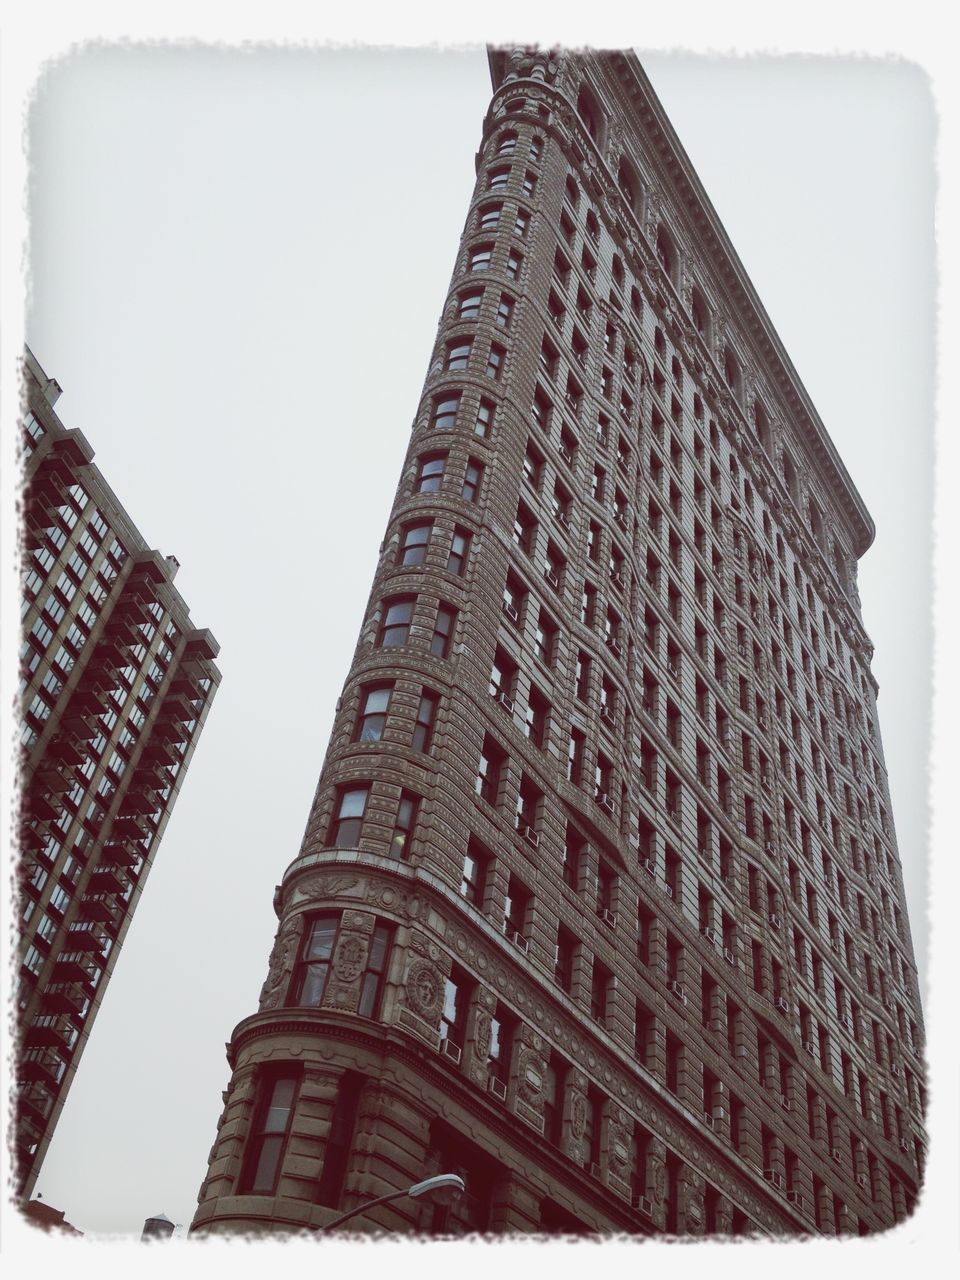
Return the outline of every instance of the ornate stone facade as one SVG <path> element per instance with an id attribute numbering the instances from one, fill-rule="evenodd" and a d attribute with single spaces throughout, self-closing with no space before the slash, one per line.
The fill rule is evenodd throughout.
<path id="1" fill-rule="evenodd" d="M 699 1236 L 881 1230 L 904 1215 L 918 1188 L 923 1147 L 920 1015 L 854 573 L 873 528 L 633 56 L 518 49 L 490 55 L 495 89 L 478 156 L 478 180 L 362 630 L 299 856 L 288 867 L 274 901 L 281 921 L 258 1013 L 237 1026 L 229 1048 L 233 1080 L 193 1229 L 205 1231 L 298 1230 L 454 1164 L 469 1186 L 459 1208 L 397 1202 L 356 1219 L 362 1230 L 635 1232 Z"/>

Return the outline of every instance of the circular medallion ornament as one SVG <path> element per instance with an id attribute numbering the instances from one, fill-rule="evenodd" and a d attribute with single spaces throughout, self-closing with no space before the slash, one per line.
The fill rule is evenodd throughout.
<path id="1" fill-rule="evenodd" d="M 442 992 L 441 985 L 437 972 L 427 961 L 416 961 L 411 966 L 407 976 L 405 985 L 408 1003 L 412 1009 L 426 1020 L 430 1021 L 440 1016 L 442 1001 Z"/>
<path id="2" fill-rule="evenodd" d="M 654 1197 L 657 1203 L 662 1203 L 665 1195 L 665 1171 L 662 1165 L 658 1165 L 653 1176 L 653 1181 Z"/>
<path id="3" fill-rule="evenodd" d="M 541 1098 L 543 1090 L 543 1076 L 542 1063 L 532 1054 L 528 1052 L 522 1055 L 520 1059 L 518 1084 L 521 1097 L 529 1104 L 533 1105 Z"/>
<path id="4" fill-rule="evenodd" d="M 475 962 L 477 967 L 481 972 L 485 972 L 489 966 L 489 960 L 485 953 L 479 952 L 476 957 Z"/>

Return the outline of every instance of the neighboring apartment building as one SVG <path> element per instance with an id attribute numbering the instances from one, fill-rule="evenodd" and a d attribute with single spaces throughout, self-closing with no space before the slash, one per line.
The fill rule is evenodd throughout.
<path id="1" fill-rule="evenodd" d="M 61 390 L 27 350 L 25 363 L 22 643 L 20 651 L 21 883 L 17 1007 L 22 1040 L 17 1069 L 16 1158 L 20 1195 L 29 1197 L 221 675 L 213 662 L 219 647 L 209 631 L 195 628 L 173 581 L 178 561 L 149 549 L 93 462 L 94 453 L 81 431 L 64 428 L 53 408 Z"/>
<path id="2" fill-rule="evenodd" d="M 394 1232 L 874 1233 L 906 1217 L 918 1193 L 925 1148 L 921 1011 L 855 572 L 875 530 L 638 62 L 631 53 L 552 54 L 517 50 L 490 54 L 495 91 L 477 158 L 477 182 L 369 603 L 300 851 L 275 892 L 279 927 L 258 1011 L 237 1025 L 229 1045 L 230 1081 L 193 1231 L 295 1231 L 437 1172 L 462 1173 L 469 1193 L 454 1206 L 401 1199 L 353 1222 Z"/>

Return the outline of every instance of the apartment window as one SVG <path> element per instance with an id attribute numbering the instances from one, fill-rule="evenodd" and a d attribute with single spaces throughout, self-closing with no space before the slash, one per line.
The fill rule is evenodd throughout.
<path id="1" fill-rule="evenodd" d="M 393 688 L 393 684 L 363 689 L 361 693 L 361 708 L 358 718 L 355 740 L 361 742 L 378 742 L 382 737 Z"/>
<path id="2" fill-rule="evenodd" d="M 529 212 L 523 209 L 518 209 L 517 212 L 514 225 L 514 234 L 521 238 L 525 237 L 529 226 L 530 218 Z"/>
<path id="3" fill-rule="evenodd" d="M 537 177 L 529 171 L 525 173 L 522 185 L 522 193 L 528 197 L 532 197 L 535 193 L 537 182 Z"/>
<path id="4" fill-rule="evenodd" d="M 506 354 L 505 349 L 497 344 L 492 344 L 489 351 L 485 372 L 487 376 L 495 380 L 499 380 Z"/>
<path id="5" fill-rule="evenodd" d="M 535 687 L 531 686 L 524 722 L 524 732 L 536 746 L 542 749 L 545 745 L 546 739 L 549 704 L 546 699 Z"/>
<path id="6" fill-rule="evenodd" d="M 364 975 L 362 979 L 358 1013 L 362 1017 L 375 1018 L 379 1015 L 384 978 L 392 933 L 390 926 L 377 923 L 368 950 Z"/>
<path id="7" fill-rule="evenodd" d="M 494 402 L 482 397 L 479 403 L 474 429 L 474 434 L 481 438 L 486 438 L 489 434 L 492 427 L 495 408 Z"/>
<path id="8" fill-rule="evenodd" d="M 490 736 L 486 735 L 482 746 L 475 785 L 476 793 L 489 804 L 495 806 L 498 801 L 502 769 L 506 758 L 505 753 Z"/>
<path id="9" fill-rule="evenodd" d="M 369 785 L 342 789 L 339 795 L 330 844 L 335 847 L 354 848 L 358 845 L 365 809 L 369 793 Z"/>
<path id="10" fill-rule="evenodd" d="M 495 321 L 498 326 L 505 329 L 509 328 L 512 318 L 514 306 L 514 300 L 506 294 L 502 294 L 498 306 Z"/>
<path id="11" fill-rule="evenodd" d="M 542 606 L 538 613 L 534 639 L 535 654 L 545 666 L 552 667 L 556 658 L 559 627 Z"/>
<path id="12" fill-rule="evenodd" d="M 483 294 L 483 290 L 479 289 L 458 295 L 458 317 L 460 321 L 475 320 L 479 317 Z"/>
<path id="13" fill-rule="evenodd" d="M 471 838 L 464 861 L 460 890 L 461 896 L 478 908 L 482 907 L 487 869 L 492 862 L 491 854 L 477 841 Z"/>
<path id="14" fill-rule="evenodd" d="M 391 841 L 390 856 L 398 860 L 404 859 L 408 852 L 414 829 L 419 798 L 412 793 L 404 790 L 401 794 L 396 821 Z"/>
<path id="15" fill-rule="evenodd" d="M 418 464 L 417 476 L 415 488 L 418 493 L 429 493 L 438 491 L 441 486 L 447 458 L 447 454 L 429 454 L 421 457 Z"/>
<path id="16" fill-rule="evenodd" d="M 536 521 L 531 511 L 522 501 L 518 506 L 513 528 L 513 540 L 522 551 L 528 556 L 532 554 L 536 533 Z"/>
<path id="17" fill-rule="evenodd" d="M 264 1073 L 259 1082 L 258 1097 L 246 1155 L 244 1172 L 239 1182 L 242 1194 L 273 1195 L 277 1184 L 281 1163 L 294 1110 L 300 1077 L 300 1073 L 289 1070 L 282 1074 Z"/>
<path id="18" fill-rule="evenodd" d="M 386 599 L 383 604 L 383 612 L 378 641 L 380 647 L 393 647 L 405 644 L 407 641 L 416 597 Z"/>
<path id="19" fill-rule="evenodd" d="M 575 676 L 575 694 L 579 701 L 587 702 L 589 697 L 590 676 L 591 668 L 591 658 L 585 653 L 581 651 L 577 653 Z"/>
<path id="20" fill-rule="evenodd" d="M 488 243 L 475 246 L 471 251 L 469 257 L 468 268 L 470 272 L 476 272 L 488 270 L 490 266 L 493 253 L 493 245 Z"/>
<path id="21" fill-rule="evenodd" d="M 498 190 L 503 188 L 507 185 L 511 171 L 509 166 L 505 166 L 490 171 L 488 178 L 488 189 L 493 190 Z"/>
<path id="22" fill-rule="evenodd" d="M 585 740 L 584 734 L 576 728 L 571 728 L 569 737 L 568 750 L 567 777 L 569 781 L 576 785 L 582 782 Z"/>
<path id="23" fill-rule="evenodd" d="M 439 703 L 439 695 L 433 691 L 423 690 L 418 709 L 412 742 L 412 749 L 423 752 L 427 752 L 431 744 L 437 708 Z"/>
<path id="24" fill-rule="evenodd" d="M 474 459 L 470 459 L 466 467 L 462 491 L 462 497 L 469 502 L 475 502 L 478 496 L 482 479 L 483 465 Z"/>
<path id="25" fill-rule="evenodd" d="M 446 371 L 451 372 L 465 370 L 468 366 L 469 359 L 472 351 L 473 339 L 460 337 L 448 343 L 446 349 Z"/>
<path id="26" fill-rule="evenodd" d="M 569 995 L 572 990 L 573 969 L 576 945 L 576 941 L 573 935 L 561 925 L 558 929 L 555 966 L 555 978 L 558 986 Z"/>
<path id="27" fill-rule="evenodd" d="M 590 1012 L 594 1019 L 602 1024 L 606 1021 L 609 997 L 613 979 L 612 972 L 594 957 L 591 980 Z"/>
<path id="28" fill-rule="evenodd" d="M 532 895 L 529 889 L 512 874 L 509 878 L 504 910 L 505 916 L 505 931 L 509 937 L 517 935 L 525 939 L 532 905 Z"/>
<path id="29" fill-rule="evenodd" d="M 431 643 L 431 653 L 440 658 L 444 658 L 448 656 L 457 616 L 456 611 L 450 606 L 441 603 L 438 607 Z"/>
<path id="30" fill-rule="evenodd" d="M 447 565 L 447 572 L 459 576 L 463 576 L 466 565 L 470 542 L 470 533 L 458 527 L 454 530 Z"/>
<path id="31" fill-rule="evenodd" d="M 409 525 L 403 531 L 398 560 L 402 566 L 417 566 L 422 564 L 425 560 L 433 526 L 432 521 L 414 525 Z"/>
<path id="32" fill-rule="evenodd" d="M 489 690 L 491 696 L 497 699 L 507 698 L 512 704 L 514 687 L 517 674 L 517 665 L 501 647 L 497 646 L 491 671 Z"/>
<path id="33" fill-rule="evenodd" d="M 521 270 L 523 258 L 521 254 L 515 249 L 511 249 L 508 254 L 506 266 L 506 274 L 512 279 L 516 280 L 519 276 Z"/>
<path id="34" fill-rule="evenodd" d="M 498 203 L 484 206 L 478 211 L 478 229 L 487 232 L 494 232 L 497 228 L 500 218 L 503 205 Z"/>
<path id="35" fill-rule="evenodd" d="M 470 992 L 473 984 L 467 975 L 455 965 L 450 976 L 444 980 L 444 997 L 439 1029 L 440 1039 L 461 1048 L 465 1042 L 465 1031 Z"/>

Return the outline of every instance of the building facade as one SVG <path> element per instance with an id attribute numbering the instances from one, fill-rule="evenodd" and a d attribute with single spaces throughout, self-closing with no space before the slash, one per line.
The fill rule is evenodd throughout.
<path id="1" fill-rule="evenodd" d="M 173 584 L 178 562 L 149 548 L 92 461 L 94 453 L 81 431 L 64 427 L 53 408 L 61 390 L 27 350 L 25 362 L 22 642 L 20 653 L 21 879 L 17 1005 L 21 1043 L 17 1067 L 16 1161 L 20 1194 L 29 1197 L 221 675 L 213 662 L 219 647 L 209 631 L 193 627 L 186 605 Z"/>
<path id="2" fill-rule="evenodd" d="M 360 1230 L 403 1232 L 579 1232 L 696 1235 L 876 1233 L 907 1216 L 919 1189 L 924 1151 L 921 1011 L 855 573 L 874 528 L 635 56 L 625 53 L 557 54 L 516 50 L 490 54 L 494 91 L 477 158 L 477 181 L 368 607 L 300 851 L 276 888 L 279 927 L 257 1011 L 236 1027 L 229 1046 L 230 1080 L 193 1231 L 295 1231 L 438 1172 L 462 1173 L 469 1191 L 455 1206 L 401 1200 L 354 1220 Z"/>

